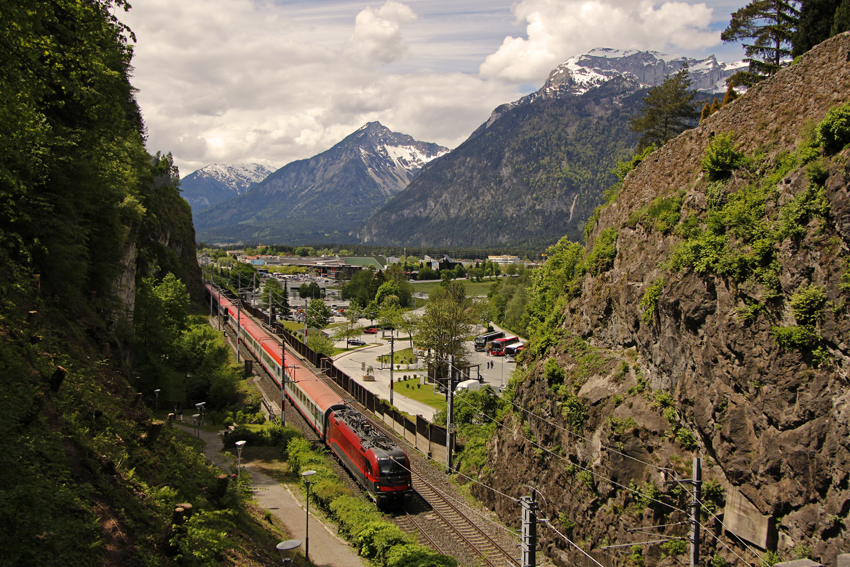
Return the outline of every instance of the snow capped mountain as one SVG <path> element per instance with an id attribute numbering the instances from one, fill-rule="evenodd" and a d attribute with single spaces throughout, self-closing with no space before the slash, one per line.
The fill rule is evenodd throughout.
<path id="1" fill-rule="evenodd" d="M 635 89 L 659 86 L 668 75 L 674 74 L 687 65 L 694 89 L 705 92 L 722 93 L 726 90 L 726 79 L 748 64 L 744 62 L 730 64 L 719 63 L 713 55 L 701 60 L 665 54 L 654 51 L 623 50 L 607 48 L 596 48 L 584 54 L 576 55 L 554 69 L 541 89 L 518 100 L 498 107 L 484 126 L 485 129 L 510 109 L 540 100 L 582 95 L 592 89 L 600 87 L 615 79 L 625 80 L 633 84 Z"/>
<path id="2" fill-rule="evenodd" d="M 251 163 L 230 165 L 212 164 L 196 171 L 183 178 L 180 184 L 183 196 L 189 203 L 194 212 L 246 192 L 251 187 L 262 181 L 274 171 L 264 165 Z"/>
<path id="3" fill-rule="evenodd" d="M 393 132 L 378 122 L 369 122 L 328 150 L 311 158 L 292 162 L 281 168 L 243 194 L 205 210 L 196 216 L 195 223 L 202 236 L 249 238 L 255 234 L 267 239 L 273 236 L 295 242 L 312 234 L 310 242 L 319 242 L 324 236 L 314 234 L 319 229 L 339 242 L 361 226 L 365 220 L 389 199 L 405 189 L 425 165 L 448 152 L 447 148 L 431 143 L 420 142 L 408 135 Z"/>
<path id="4" fill-rule="evenodd" d="M 200 178 L 209 178 L 217 180 L 233 188 L 238 194 L 242 193 L 252 185 L 261 181 L 274 171 L 274 170 L 260 164 L 250 163 L 252 164 L 242 164 L 228 165 L 212 164 L 197 171 L 186 177 L 196 176 Z"/>

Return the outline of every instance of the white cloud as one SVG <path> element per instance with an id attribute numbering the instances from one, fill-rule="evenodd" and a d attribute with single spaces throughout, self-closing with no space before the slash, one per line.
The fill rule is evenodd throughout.
<path id="1" fill-rule="evenodd" d="M 524 0 L 513 8 L 517 20 L 526 22 L 526 38 L 506 37 L 498 50 L 487 57 L 480 67 L 480 74 L 485 77 L 520 82 L 539 81 L 545 78 L 552 69 L 569 57 L 599 47 L 681 52 L 709 47 L 719 43 L 719 33 L 709 29 L 712 19 L 712 9 L 702 3 L 640 1 L 626 0 Z"/>
<path id="2" fill-rule="evenodd" d="M 364 30 L 354 17 L 369 11 L 350 4 L 347 18 L 324 7 L 322 13 L 309 2 L 279 5 L 241 0 L 148 0 L 136 4 L 128 14 L 120 16 L 136 34 L 133 82 L 148 131 L 148 150 L 172 152 L 183 176 L 210 163 L 256 162 L 276 167 L 323 152 L 368 121 L 377 120 L 393 130 L 452 147 L 463 141 L 497 106 L 522 95 L 516 86 L 455 72 L 390 72 L 346 56 L 350 47 L 345 39 Z M 400 26 L 416 17 L 408 7 L 391 1 L 370 13 L 378 21 L 394 22 Z M 389 33 L 387 43 L 376 42 L 372 45 L 386 47 L 394 41 Z M 376 47 L 371 58 L 380 60 L 381 50 Z"/>
<path id="3" fill-rule="evenodd" d="M 500 105 L 517 99 L 531 88 L 509 81 L 526 80 L 537 89 L 552 69 L 569 57 L 597 46 L 664 50 L 667 45 L 705 45 L 714 41 L 703 25 L 712 12 L 702 4 L 631 2 L 624 0 L 598 0 L 594 2 L 525 0 L 511 14 L 511 0 L 390 0 L 369 9 L 362 0 L 146 0 L 117 15 L 136 33 L 133 82 L 147 127 L 149 151 L 171 151 L 183 175 L 211 163 L 259 162 L 275 168 L 323 152 L 368 121 L 377 120 L 395 131 L 450 147 L 458 145 Z M 746 0 L 713 0 L 716 12 L 731 12 Z M 696 49 L 669 49 L 676 54 L 700 55 Z M 485 78 L 475 73 L 488 54 Z M 411 56 L 402 63 L 397 62 L 407 52 Z M 726 18 L 716 15 L 714 25 Z"/>
<path id="4" fill-rule="evenodd" d="M 356 16 L 354 33 L 349 40 L 349 49 L 355 56 L 372 63 L 388 64 L 406 59 L 409 54 L 409 48 L 401 34 L 401 26 L 412 23 L 416 19 L 416 15 L 412 9 L 405 5 L 393 0 L 389 0 L 377 10 L 367 7 Z"/>

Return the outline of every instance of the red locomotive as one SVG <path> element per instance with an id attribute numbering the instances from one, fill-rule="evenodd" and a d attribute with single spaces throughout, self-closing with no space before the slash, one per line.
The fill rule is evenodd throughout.
<path id="1" fill-rule="evenodd" d="M 355 479 L 379 502 L 403 498 L 411 489 L 410 463 L 405 452 L 386 436 L 372 426 L 364 416 L 347 405 L 337 393 L 309 370 L 287 364 L 286 396 Z M 235 305 L 208 284 L 207 290 L 213 301 L 220 302 L 220 309 L 227 322 L 240 336 L 241 340 L 268 372 L 280 388 L 281 368 L 280 344 L 247 315 L 241 315 Z"/>

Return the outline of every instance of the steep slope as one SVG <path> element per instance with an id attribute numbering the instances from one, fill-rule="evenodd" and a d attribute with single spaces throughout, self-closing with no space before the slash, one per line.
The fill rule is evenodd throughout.
<path id="1" fill-rule="evenodd" d="M 741 565 L 808 555 L 830 566 L 850 545 L 846 522 L 850 508 L 850 419 L 847 414 L 850 359 L 848 305 L 850 217 L 850 147 L 836 153 L 813 137 L 812 130 L 835 106 L 850 103 L 850 32 L 817 46 L 791 66 L 654 153 L 629 174 L 616 201 L 600 213 L 587 251 L 565 241 L 552 248 L 531 295 L 532 339 L 510 395 L 517 407 L 490 441 L 483 482 L 512 498 L 529 493 L 515 479 L 539 490 L 542 510 L 556 528 L 609 565 L 677 565 L 680 560 L 664 557 L 687 545 L 641 546 L 620 557 L 599 547 L 688 535 L 688 493 L 671 479 L 690 479 L 692 458 L 704 457 L 702 564 Z M 544 529 L 543 546 L 559 565 L 583 564 L 578 553 L 550 529 Z M 505 517 L 516 516 L 516 503 L 493 492 L 472 488 Z M 712 164 L 724 167 L 706 172 L 703 158 L 725 145 Z"/>
<path id="2" fill-rule="evenodd" d="M 626 157 L 636 141 L 627 121 L 639 108 L 645 88 L 660 84 L 670 74 L 688 64 L 695 87 L 716 92 L 735 68 L 717 63 L 713 57 L 698 61 L 651 52 L 598 49 L 572 58 L 553 71 L 541 90 L 494 110 L 489 120 L 478 128 L 467 141 L 445 157 L 430 164 L 408 188 L 375 214 L 360 233 L 364 243 L 425 246 L 495 246 L 509 244 L 549 245 L 565 234 L 577 240 L 588 214 L 601 202 L 603 192 L 616 181 L 610 171 L 618 161 Z"/>
<path id="3" fill-rule="evenodd" d="M 212 164 L 196 171 L 186 176 L 180 180 L 180 186 L 183 198 L 188 202 L 194 212 L 242 194 L 271 174 L 273 170 L 263 165 L 254 163 L 229 165 Z"/>
<path id="4" fill-rule="evenodd" d="M 447 152 L 446 148 L 430 143 L 418 142 L 409 136 L 392 132 L 377 122 L 372 122 L 353 133 L 329 150 L 310 159 L 293 162 L 280 169 L 244 194 L 198 213 L 195 220 L 200 238 L 205 240 L 228 239 L 285 240 L 292 243 L 319 242 L 329 239 L 339 242 L 352 240 L 348 233 L 359 228 L 366 219 L 389 198 L 405 188 L 425 163 Z"/>

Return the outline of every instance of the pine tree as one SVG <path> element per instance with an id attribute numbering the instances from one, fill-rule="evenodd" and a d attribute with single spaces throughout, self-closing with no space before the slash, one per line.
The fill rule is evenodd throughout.
<path id="1" fill-rule="evenodd" d="M 738 94 L 730 84 L 727 88 L 725 95 L 721 104 L 721 107 L 725 106 L 729 103 L 733 101 L 738 98 Z"/>
<path id="2" fill-rule="evenodd" d="M 747 5 L 733 13 L 729 26 L 720 34 L 723 42 L 735 42 L 743 40 L 752 40 L 751 44 L 743 42 L 746 56 L 744 60 L 749 63 L 749 72 L 739 72 L 730 79 L 729 84 L 752 84 L 776 73 L 781 67 L 783 60 L 791 55 L 789 47 L 798 22 L 799 12 L 796 8 L 797 0 L 754 0 Z"/>
<path id="3" fill-rule="evenodd" d="M 836 12 L 843 0 L 801 0 L 800 14 L 797 29 L 792 38 L 793 47 L 791 53 L 791 57 L 796 57 L 808 51 L 813 47 L 832 36 L 831 30 Z"/>
<path id="4" fill-rule="evenodd" d="M 644 108 L 631 119 L 631 129 L 641 135 L 638 147 L 638 152 L 651 145 L 655 145 L 659 147 L 685 130 L 694 126 L 700 115 L 696 108 L 694 100 L 696 92 L 689 89 L 692 83 L 686 66 L 674 75 L 668 76 L 661 85 L 651 88 L 644 99 Z"/>
<path id="5" fill-rule="evenodd" d="M 706 102 L 702 109 L 700 117 L 700 123 L 705 119 L 711 114 L 710 110 L 710 106 L 708 102 Z"/>
<path id="6" fill-rule="evenodd" d="M 714 98 L 713 102 L 710 109 L 710 114 L 712 114 L 720 110 L 721 106 L 717 98 Z"/>
<path id="7" fill-rule="evenodd" d="M 830 38 L 838 34 L 846 31 L 850 31 L 850 0 L 842 0 L 833 17 L 833 24 L 830 33 Z"/>

